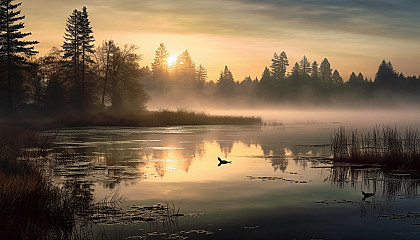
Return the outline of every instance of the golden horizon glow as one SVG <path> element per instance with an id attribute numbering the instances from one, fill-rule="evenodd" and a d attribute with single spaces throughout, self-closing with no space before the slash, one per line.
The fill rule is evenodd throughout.
<path id="1" fill-rule="evenodd" d="M 170 55 L 167 59 L 168 66 L 173 66 L 176 62 L 178 56 L 176 55 Z"/>
<path id="2" fill-rule="evenodd" d="M 274 52 L 286 51 L 290 64 L 288 70 L 305 55 L 311 63 L 316 60 L 319 64 L 324 57 L 328 58 L 333 68 L 338 70 L 346 81 L 352 72 L 362 72 L 364 76 L 373 79 L 380 63 L 383 59 L 391 61 L 396 71 L 409 75 L 420 75 L 420 70 L 418 62 L 420 47 L 418 41 L 420 34 L 416 24 L 420 21 L 419 4 L 413 0 L 403 3 L 387 0 L 378 0 L 383 3 L 379 9 L 375 4 L 348 1 L 331 1 L 323 0 L 315 2 L 254 0 L 223 1 L 219 0 L 203 0 L 198 3 L 184 0 L 174 1 L 163 0 L 158 3 L 146 1 L 110 0 L 108 1 L 89 1 L 87 7 L 97 46 L 104 40 L 112 39 L 120 45 L 133 44 L 139 47 L 138 53 L 143 55 L 140 66 L 150 66 L 154 58 L 154 54 L 160 43 L 164 43 L 171 55 L 187 49 L 196 65 L 202 64 L 208 70 L 208 80 L 216 81 L 226 64 L 232 72 L 236 81 L 241 81 L 248 76 L 260 78 L 265 66 L 270 66 Z M 80 9 L 87 2 L 80 0 L 63 2 L 54 0 L 33 0 L 22 2 L 22 12 L 26 17 L 24 21 L 26 31 L 33 33 L 27 40 L 37 40 L 41 43 L 35 46 L 41 55 L 45 54 L 54 46 L 62 46 L 66 19 L 74 9 Z"/>

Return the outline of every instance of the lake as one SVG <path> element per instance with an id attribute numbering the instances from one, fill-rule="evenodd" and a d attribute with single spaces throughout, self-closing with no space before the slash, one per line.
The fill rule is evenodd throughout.
<path id="1" fill-rule="evenodd" d="M 343 125 L 352 128 L 358 124 L 343 120 L 331 122 L 318 120 L 298 121 L 291 120 L 282 125 L 276 123 L 263 126 L 195 126 L 140 128 L 100 127 L 63 129 L 58 132 L 52 131 L 44 133 L 57 135 L 47 161 L 42 161 L 46 174 L 52 177 L 56 184 L 70 186 L 78 191 L 81 205 L 85 206 L 80 215 L 94 223 L 92 231 L 105 233 L 110 238 L 125 239 L 238 239 L 420 239 L 420 199 L 418 193 L 420 176 L 414 171 L 396 171 L 381 169 L 376 166 L 333 164 L 330 157 L 329 139 L 334 130 Z M 218 157 L 231 163 L 219 164 Z M 92 210 L 92 203 L 103 206 Z"/>

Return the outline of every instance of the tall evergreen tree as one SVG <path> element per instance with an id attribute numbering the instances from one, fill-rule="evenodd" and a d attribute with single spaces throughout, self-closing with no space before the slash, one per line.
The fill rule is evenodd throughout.
<path id="1" fill-rule="evenodd" d="M 299 64 L 299 63 L 296 62 L 293 68 L 292 68 L 290 77 L 294 79 L 299 79 L 301 75 L 300 72 L 301 74 L 301 68 Z"/>
<path id="2" fill-rule="evenodd" d="M 303 56 L 303 57 L 300 62 L 300 72 L 303 77 L 305 77 L 309 75 L 311 71 L 311 67 L 309 62 L 306 56 Z"/>
<path id="3" fill-rule="evenodd" d="M 37 41 L 25 41 L 22 39 L 31 34 L 32 33 L 22 33 L 21 31 L 24 27 L 22 20 L 26 17 L 21 15 L 21 11 L 16 9 L 23 3 L 13 4 L 14 0 L 1 0 L 0 5 L 0 61 L 5 64 L 7 75 L 7 86 L 8 106 L 9 112 L 12 112 L 14 107 L 13 98 L 13 78 L 18 68 L 27 63 L 25 57 L 31 56 L 37 53 L 34 49 L 34 45 L 38 43 Z"/>
<path id="4" fill-rule="evenodd" d="M 170 55 L 165 46 L 162 42 L 158 48 L 155 52 L 155 56 L 154 61 L 151 65 L 152 76 L 151 77 L 152 81 L 149 84 L 149 88 L 150 90 L 158 92 L 160 94 L 166 90 L 169 82 L 168 80 L 169 78 L 169 71 L 168 62 L 167 60 Z"/>
<path id="5" fill-rule="evenodd" d="M 339 70 L 335 70 L 333 73 L 331 79 L 332 77 L 332 82 L 333 84 L 338 86 L 343 84 L 343 80 L 339 72 L 337 71 Z"/>
<path id="6" fill-rule="evenodd" d="M 152 67 L 152 73 L 154 77 L 158 77 L 165 76 L 165 78 L 168 73 L 168 64 L 167 59 L 169 56 L 169 54 L 164 44 L 162 42 L 159 47 L 155 52 L 155 56 L 154 61 L 151 65 Z"/>
<path id="7" fill-rule="evenodd" d="M 181 78 L 184 80 L 190 80 L 195 78 L 195 64 L 192 59 L 187 49 L 184 52 L 177 57 L 174 68 L 174 74 L 176 78 Z"/>
<path id="8" fill-rule="evenodd" d="M 92 60 L 90 56 L 94 51 L 93 50 L 94 46 L 93 44 L 94 40 L 92 28 L 90 25 L 90 22 L 88 18 L 87 8 L 85 7 L 84 6 L 80 14 L 80 40 L 81 44 L 82 64 L 81 62 L 82 68 L 81 72 L 82 82 L 82 89 L 83 93 L 82 94 L 85 99 L 85 94 L 86 86 L 85 81 L 86 63 L 92 63 Z"/>
<path id="9" fill-rule="evenodd" d="M 385 85 L 390 85 L 394 83 L 397 78 L 397 74 L 394 69 L 390 61 L 388 63 L 384 60 L 383 60 L 380 65 L 376 74 L 375 78 L 375 82 L 376 84 Z"/>
<path id="10" fill-rule="evenodd" d="M 353 72 L 352 72 L 347 83 L 350 85 L 354 86 L 358 85 L 358 79 L 355 73 Z"/>
<path id="11" fill-rule="evenodd" d="M 270 71 L 266 66 L 263 72 L 261 77 L 260 84 L 265 87 L 270 86 L 272 81 L 272 75 Z"/>
<path id="12" fill-rule="evenodd" d="M 318 61 L 314 61 L 312 64 L 311 75 L 312 79 L 314 79 L 314 80 L 319 78 L 319 66 L 317 62 Z"/>
<path id="13" fill-rule="evenodd" d="M 228 66 L 225 66 L 224 71 L 223 70 L 220 74 L 220 76 L 216 84 L 219 89 L 219 92 L 223 94 L 223 95 L 226 94 L 230 93 L 234 90 L 235 84 L 232 72 L 228 69 Z"/>
<path id="14" fill-rule="evenodd" d="M 73 82 L 69 84 L 72 86 L 72 94 L 71 101 L 74 108 L 75 104 L 79 108 L 82 104 L 82 91 L 80 79 L 80 62 L 81 48 L 80 29 L 81 13 L 75 9 L 66 21 L 66 25 L 64 38 L 64 42 L 62 46 L 63 50 L 63 59 L 69 59 L 68 63 L 68 67 L 72 70 L 72 74 Z"/>
<path id="15" fill-rule="evenodd" d="M 284 51 L 282 51 L 279 56 L 277 53 L 274 53 L 274 55 L 272 59 L 271 58 L 272 64 L 270 67 L 272 76 L 277 80 L 285 78 L 286 73 L 287 69 L 287 66 L 289 66 L 289 62 L 286 54 Z"/>
<path id="16" fill-rule="evenodd" d="M 78 11 L 76 8 L 67 19 L 64 40 L 62 47 L 64 52 L 63 58 L 70 59 L 69 65 L 73 70 L 74 83 L 73 84 L 73 103 L 78 107 L 86 106 L 86 97 L 85 93 L 86 89 L 86 84 L 85 80 L 86 72 L 86 64 L 92 62 L 90 55 L 93 51 L 93 46 L 94 38 L 92 34 L 92 28 L 89 21 L 86 7 L 83 7 L 82 11 Z"/>
<path id="17" fill-rule="evenodd" d="M 362 73 L 360 71 L 357 77 L 359 85 L 360 84 L 364 84 L 365 83 L 365 79 Z"/>
<path id="18" fill-rule="evenodd" d="M 197 69 L 196 72 L 196 79 L 199 84 L 200 87 L 203 87 L 205 85 L 208 75 L 207 77 L 207 72 L 206 68 L 205 68 L 200 64 Z"/>
<path id="19" fill-rule="evenodd" d="M 320 69 L 319 76 L 323 84 L 328 85 L 332 85 L 332 71 L 331 66 L 327 58 L 324 58 L 320 65 Z"/>

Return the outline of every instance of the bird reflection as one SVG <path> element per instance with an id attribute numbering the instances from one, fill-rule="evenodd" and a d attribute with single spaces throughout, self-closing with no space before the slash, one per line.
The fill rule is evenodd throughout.
<path id="1" fill-rule="evenodd" d="M 223 160 L 219 157 L 218 158 L 219 162 L 218 166 L 222 166 L 220 165 L 224 164 L 233 163 L 231 161 Z"/>
<path id="2" fill-rule="evenodd" d="M 374 193 L 365 193 L 363 190 L 362 192 L 363 196 L 364 196 L 362 200 L 362 201 L 366 201 L 364 200 L 370 197 L 374 196 Z"/>

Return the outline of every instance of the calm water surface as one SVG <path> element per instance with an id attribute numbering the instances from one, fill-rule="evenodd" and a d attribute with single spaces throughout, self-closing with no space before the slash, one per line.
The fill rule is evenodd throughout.
<path id="1" fill-rule="evenodd" d="M 116 234 L 121 238 L 138 239 L 420 239 L 420 200 L 417 194 L 418 182 L 416 173 L 384 171 L 373 166 L 351 166 L 335 165 L 330 161 L 329 136 L 341 123 L 304 122 L 273 126 L 200 126 L 141 128 L 77 128 L 60 130 L 51 154 L 47 174 L 51 175 L 57 184 L 75 184 L 85 196 L 84 201 L 96 202 L 116 196 L 123 196 L 124 202 L 115 205 L 114 209 L 97 214 L 91 219 L 112 237 Z M 159 209 L 169 204 L 171 211 L 183 214 L 177 217 L 165 217 Z M 218 166 L 217 156 L 232 162 Z M 361 191 L 375 194 L 364 200 Z"/>

